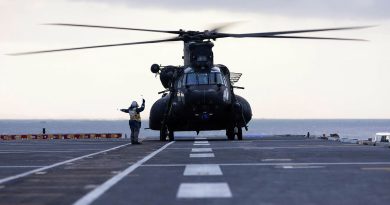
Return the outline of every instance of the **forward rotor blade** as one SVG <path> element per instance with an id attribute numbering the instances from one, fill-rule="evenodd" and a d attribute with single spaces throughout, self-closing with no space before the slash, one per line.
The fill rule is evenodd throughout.
<path id="1" fill-rule="evenodd" d="M 229 27 L 231 27 L 236 24 L 241 23 L 239 22 L 227 22 L 229 23 L 224 23 L 214 24 L 214 26 L 210 29 L 209 30 L 209 31 L 214 32 L 220 32 L 220 31 L 225 29 Z"/>
<path id="2" fill-rule="evenodd" d="M 333 40 L 350 41 L 367 41 L 369 40 L 361 39 L 344 38 L 340 38 L 324 37 L 313 37 L 297 36 L 265 36 L 262 38 L 284 38 L 301 39 L 305 39 L 322 40 Z"/>
<path id="3" fill-rule="evenodd" d="M 7 55 L 17 56 L 21 55 L 38 54 L 42 53 L 59 52 L 64 51 L 79 50 L 84 49 L 101 48 L 106 47 L 123 46 L 132 45 L 143 44 L 147 44 L 165 42 L 176 41 L 180 41 L 183 39 L 180 37 L 177 37 L 173 38 L 160 40 L 146 41 L 137 42 L 125 43 L 117 44 L 99 45 L 95 46 L 79 47 L 62 49 L 48 50 L 36 51 L 30 52 L 26 52 L 9 54 Z"/>
<path id="4" fill-rule="evenodd" d="M 98 28 L 109 29 L 113 29 L 128 30 L 141 31 L 152 32 L 165 33 L 176 34 L 180 34 L 184 32 L 180 31 L 176 31 L 160 30 L 147 29 L 133 28 L 119 27 L 103 26 L 93 25 L 75 24 L 57 23 L 50 23 L 48 24 L 43 24 L 46 25 L 65 26 L 80 27 Z"/>
<path id="5" fill-rule="evenodd" d="M 231 37 L 237 38 L 254 37 L 260 37 L 273 36 L 287 34 L 305 33 L 314 32 L 332 31 L 343 30 L 361 29 L 373 27 L 374 26 L 357 26 L 356 27 L 352 27 L 332 28 L 316 29 L 302 30 L 282 31 L 276 32 L 272 32 L 252 33 L 235 34 L 225 33 L 218 33 L 218 38 Z"/>

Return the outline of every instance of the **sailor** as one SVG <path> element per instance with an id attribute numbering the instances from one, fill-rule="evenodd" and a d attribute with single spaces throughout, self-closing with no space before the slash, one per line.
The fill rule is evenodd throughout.
<path id="1" fill-rule="evenodd" d="M 143 102 L 141 106 L 142 107 L 139 107 L 137 102 L 135 101 L 132 102 L 130 107 L 127 109 L 121 109 L 120 111 L 127 113 L 129 113 L 130 117 L 129 124 L 131 132 L 131 143 L 134 144 L 140 144 L 142 143 L 138 142 L 138 137 L 141 126 L 141 119 L 140 112 L 142 112 L 144 110 L 145 106 L 145 101 L 143 98 Z"/>

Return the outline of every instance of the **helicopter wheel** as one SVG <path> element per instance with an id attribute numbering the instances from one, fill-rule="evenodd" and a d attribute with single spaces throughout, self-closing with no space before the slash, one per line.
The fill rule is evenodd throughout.
<path id="1" fill-rule="evenodd" d="M 160 141 L 166 141 L 167 136 L 168 132 L 168 130 L 166 126 L 162 126 L 164 127 L 161 127 L 160 132 Z"/>
<path id="2" fill-rule="evenodd" d="M 242 132 L 242 128 L 240 127 L 239 126 L 236 133 L 237 137 L 238 140 L 242 140 L 243 139 Z"/>
<path id="3" fill-rule="evenodd" d="M 169 141 L 174 141 L 174 131 L 172 130 L 167 130 L 169 131 L 168 135 Z"/>
<path id="4" fill-rule="evenodd" d="M 233 128 L 229 128 L 226 130 L 226 134 L 228 138 L 228 140 L 234 140 L 235 135 L 234 132 L 234 128 L 232 129 Z"/>

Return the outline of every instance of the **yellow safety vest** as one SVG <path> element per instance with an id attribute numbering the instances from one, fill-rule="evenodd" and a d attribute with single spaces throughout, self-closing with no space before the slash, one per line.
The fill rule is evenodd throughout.
<path id="1" fill-rule="evenodd" d="M 133 110 L 129 110 L 130 120 L 135 120 L 141 122 L 141 118 L 140 113 L 138 113 L 136 112 L 136 108 L 133 108 Z"/>

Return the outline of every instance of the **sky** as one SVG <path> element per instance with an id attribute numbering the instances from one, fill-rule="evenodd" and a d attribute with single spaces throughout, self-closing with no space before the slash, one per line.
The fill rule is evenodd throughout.
<path id="1" fill-rule="evenodd" d="M 359 38 L 370 40 L 366 42 L 353 42 L 283 39 L 217 39 L 214 49 L 215 63 L 224 64 L 233 72 L 242 72 L 243 76 L 237 84 L 246 88 L 235 92 L 248 100 L 252 107 L 253 118 L 280 119 L 390 119 L 390 85 L 388 81 L 390 73 L 390 2 L 385 0 L 272 0 L 243 0 L 239 1 L 227 0 L 206 1 L 174 0 L 161 1 L 123 0 L 0 0 L 0 24 L 2 28 L 0 34 L 0 119 L 127 119 L 127 115 L 117 110 L 129 106 L 132 100 L 146 99 L 146 109 L 142 115 L 143 119 L 148 119 L 150 107 L 160 96 L 156 93 L 163 90 L 161 83 L 150 71 L 150 65 L 157 63 L 163 65 L 182 65 L 182 52 L 183 46 L 181 42 L 106 48 L 23 56 L 9 56 L 4 54 L 18 52 L 150 40 L 173 37 L 167 34 L 101 29 L 64 27 L 41 25 L 47 23 L 71 23 L 172 30 L 205 30 L 221 23 L 236 22 L 230 27 L 223 31 L 233 33 L 258 32 L 352 26 L 377 25 L 370 29 L 305 34 L 312 36 Z"/>

